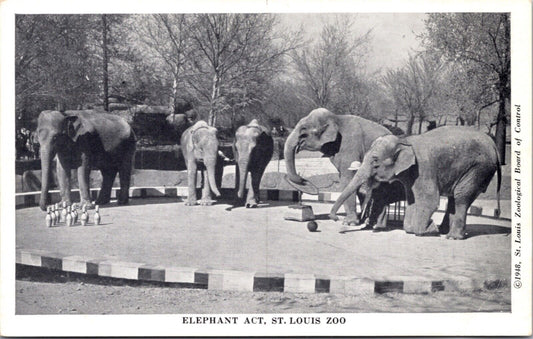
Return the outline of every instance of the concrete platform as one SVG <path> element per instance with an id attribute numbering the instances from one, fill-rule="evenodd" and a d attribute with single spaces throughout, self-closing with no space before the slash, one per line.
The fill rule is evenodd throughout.
<path id="1" fill-rule="evenodd" d="M 327 214 L 331 207 L 330 203 L 311 202 L 319 225 L 318 232 L 308 232 L 305 223 L 283 220 L 289 202 L 269 201 L 256 209 L 234 208 L 224 200 L 213 206 L 186 207 L 179 197 L 133 198 L 129 206 L 118 206 L 113 203 L 101 208 L 102 225 L 45 227 L 44 214 L 36 206 L 16 210 L 16 230 L 17 264 L 48 267 L 73 272 L 127 279 L 151 280 L 186 284 L 209 289 L 260 291 L 322 292 L 355 294 L 394 291 L 408 293 L 426 293 L 439 290 L 462 290 L 507 286 L 511 270 L 511 257 L 510 220 L 469 216 L 467 222 L 468 239 L 461 241 L 448 240 L 443 237 L 416 237 L 398 229 L 377 233 L 361 229 L 339 234 L 340 224 L 327 219 Z M 437 213 L 433 219 L 439 223 L 443 213 Z"/>

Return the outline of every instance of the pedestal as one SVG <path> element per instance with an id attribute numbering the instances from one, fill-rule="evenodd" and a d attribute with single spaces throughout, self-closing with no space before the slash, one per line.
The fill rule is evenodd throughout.
<path id="1" fill-rule="evenodd" d="M 287 207 L 289 207 L 289 211 L 284 215 L 284 220 L 302 221 L 300 222 L 314 220 L 315 218 L 312 208 L 313 207 L 309 205 L 305 205 L 299 204 L 297 205 L 291 205 Z"/>

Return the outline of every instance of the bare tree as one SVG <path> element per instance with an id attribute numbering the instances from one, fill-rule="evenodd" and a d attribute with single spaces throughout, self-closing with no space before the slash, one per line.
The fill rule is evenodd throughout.
<path id="1" fill-rule="evenodd" d="M 16 108 L 18 119 L 25 123 L 30 122 L 42 109 L 52 109 L 58 106 L 76 107 L 79 103 L 96 96 L 97 90 L 97 84 L 90 52 L 87 48 L 88 32 L 93 28 L 88 16 L 80 15 L 17 15 L 15 22 L 16 43 L 15 48 L 15 73 L 16 95 Z"/>
<path id="2" fill-rule="evenodd" d="M 327 107 L 331 105 L 336 92 L 342 91 L 343 80 L 346 80 L 346 73 L 356 73 L 358 68 L 365 53 L 365 48 L 370 38 L 370 31 L 358 36 L 354 36 L 353 29 L 355 22 L 351 16 L 338 16 L 334 22 L 325 24 L 321 32 L 319 40 L 307 47 L 297 51 L 292 54 L 296 70 L 307 89 L 307 98 L 317 107 Z"/>
<path id="3" fill-rule="evenodd" d="M 435 52 L 443 55 L 450 61 L 469 65 L 469 67 L 475 67 L 478 74 L 483 75 L 484 81 L 493 85 L 498 104 L 498 113 L 495 120 L 496 128 L 496 142 L 503 164 L 505 157 L 505 145 L 507 120 L 506 105 L 510 98 L 510 22 L 508 13 L 458 13 L 442 14 L 430 14 L 426 22 L 427 33 L 423 36 L 426 46 Z M 486 106 L 493 100 L 487 99 Z"/>
<path id="4" fill-rule="evenodd" d="M 246 87 L 250 84 L 250 79 L 258 79 L 266 76 L 270 73 L 279 71 L 278 63 L 286 53 L 295 48 L 297 39 L 287 37 L 277 36 L 274 27 L 277 23 L 276 16 L 268 14 L 197 14 L 191 27 L 194 46 L 198 53 L 197 57 L 193 58 L 193 65 L 197 72 L 196 77 L 190 77 L 189 85 L 195 88 L 202 97 L 208 101 L 209 105 L 208 122 L 211 126 L 217 123 L 217 116 L 223 106 L 225 95 L 224 88 L 232 88 L 231 84 L 239 82 Z"/>
<path id="5" fill-rule="evenodd" d="M 165 73 L 171 74 L 171 84 L 169 106 L 175 114 L 180 96 L 178 92 L 178 88 L 185 80 L 191 56 L 191 43 L 190 34 L 191 16 L 183 14 L 154 14 L 149 16 L 142 15 L 139 19 L 138 35 L 144 45 L 148 47 L 152 53 L 149 54 L 160 59 L 165 66 L 164 69 Z"/>
<path id="6" fill-rule="evenodd" d="M 391 70 L 383 77 L 382 81 L 395 104 L 399 108 L 407 115 L 407 121 L 406 134 L 411 135 L 415 119 L 418 119 L 419 123 L 418 133 L 421 133 L 422 123 L 432 111 L 431 101 L 434 97 L 439 86 L 444 64 L 429 54 L 423 53 L 416 55 L 411 55 L 406 65 L 402 68 L 395 70 Z"/>

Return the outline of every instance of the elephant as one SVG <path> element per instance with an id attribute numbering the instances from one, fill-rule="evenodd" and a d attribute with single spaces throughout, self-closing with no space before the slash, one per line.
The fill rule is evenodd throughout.
<path id="1" fill-rule="evenodd" d="M 233 147 L 233 151 L 236 164 L 236 170 L 235 179 L 238 200 L 243 200 L 248 174 L 249 171 L 251 175 L 251 184 L 249 188 L 245 204 L 246 208 L 253 208 L 257 207 L 259 200 L 259 186 L 264 172 L 273 155 L 274 142 L 269 130 L 265 127 L 259 124 L 255 118 L 247 125 L 240 126 L 236 131 Z"/>
<path id="2" fill-rule="evenodd" d="M 188 199 L 185 205 L 192 206 L 197 204 L 196 192 L 197 170 L 202 170 L 203 183 L 202 196 L 200 204 L 205 206 L 213 204 L 211 192 L 218 198 L 220 194 L 218 187 L 222 177 L 223 163 L 219 149 L 219 143 L 216 128 L 208 125 L 205 121 L 200 120 L 183 132 L 181 139 L 181 149 L 186 164 L 188 176 Z M 215 177 L 220 178 L 218 181 Z"/>
<path id="3" fill-rule="evenodd" d="M 110 114 L 85 110 L 60 112 L 47 110 L 39 113 L 37 130 L 40 148 L 42 175 L 42 182 L 40 202 L 40 208 L 44 211 L 49 203 L 48 192 L 50 185 L 51 163 L 57 153 L 56 169 L 60 190 L 61 201 L 71 205 L 70 188 L 71 169 L 77 170 L 81 204 L 91 206 L 89 181 L 90 169 L 95 168 L 100 170 L 103 178 L 101 188 L 95 204 L 102 205 L 109 203 L 114 180 L 118 171 L 120 179 L 120 192 L 118 198 L 118 204 L 127 204 L 129 199 L 129 191 L 133 162 L 136 146 L 136 138 L 132 128 L 123 118 Z"/>
<path id="4" fill-rule="evenodd" d="M 284 153 L 288 179 L 297 184 L 305 184 L 305 179 L 296 173 L 295 162 L 295 154 L 301 150 L 319 151 L 328 157 L 340 174 L 340 186 L 344 189 L 348 184 L 355 173 L 349 169 L 352 162 L 357 161 L 362 162 L 365 154 L 370 148 L 371 144 L 379 137 L 392 134 L 388 129 L 376 123 L 357 116 L 349 115 L 337 115 L 324 108 L 317 108 L 311 112 L 297 123 L 285 142 Z M 347 214 L 343 224 L 352 225 L 359 225 L 360 219 L 356 212 L 356 201 L 355 194 L 347 198 L 344 206 Z M 359 200 L 363 202 L 363 196 L 359 193 Z"/>
<path id="5" fill-rule="evenodd" d="M 469 127 L 451 126 L 444 126 L 419 135 L 414 135 L 401 138 L 391 135 L 378 138 L 367 153 L 359 170 L 337 200 L 331 210 L 330 219 L 338 220 L 336 213 L 344 201 L 364 183 L 372 187 L 377 183 L 400 181 L 404 187 L 407 203 L 404 221 L 404 231 L 418 235 L 433 235 L 446 234 L 447 239 L 465 239 L 466 211 L 481 192 L 485 192 L 496 171 L 497 173 L 497 188 L 498 212 L 500 208 L 499 194 L 501 182 L 501 172 L 499 156 L 494 141 L 487 135 Z M 440 196 L 448 196 L 448 204 L 441 226 L 437 227 L 431 218 L 439 204 Z"/>

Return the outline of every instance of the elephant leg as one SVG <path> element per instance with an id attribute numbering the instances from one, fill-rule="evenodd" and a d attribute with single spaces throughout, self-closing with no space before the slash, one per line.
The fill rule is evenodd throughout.
<path id="1" fill-rule="evenodd" d="M 90 187 L 90 168 L 87 156 L 82 155 L 81 160 L 81 164 L 77 170 L 79 190 L 80 192 L 80 204 L 89 207 L 91 206 Z"/>
<path id="2" fill-rule="evenodd" d="M 446 236 L 447 239 L 460 240 L 464 239 L 466 235 L 465 228 L 466 230 L 466 216 L 468 207 L 466 203 L 455 203 L 455 214 L 450 216 L 450 227 L 449 231 Z"/>
<path id="3" fill-rule="evenodd" d="M 415 202 L 408 207 L 410 215 L 409 217 L 408 224 L 406 224 L 404 219 L 404 229 L 408 230 L 414 233 L 418 236 L 435 235 L 440 234 L 438 228 L 431 218 L 434 212 L 437 210 L 440 198 L 438 189 L 436 185 L 432 180 L 428 179 L 428 180 L 418 180 L 413 187 Z M 407 215 L 407 208 L 406 210 L 406 217 Z"/>
<path id="4" fill-rule="evenodd" d="M 251 173 L 251 186 L 249 191 L 248 192 L 246 207 L 250 207 L 253 208 L 257 207 L 257 206 L 259 202 L 259 189 L 262 176 L 265 169 L 266 168 L 263 168 L 256 171 L 252 170 Z"/>
<path id="5" fill-rule="evenodd" d="M 102 169 L 101 172 L 103 178 L 101 188 L 96 201 L 96 205 L 104 205 L 109 203 L 111 198 L 111 192 L 114 181 L 117 173 L 117 169 Z"/>
<path id="6" fill-rule="evenodd" d="M 196 190 L 197 172 L 197 165 L 195 161 L 191 160 L 187 162 L 188 185 L 188 198 L 186 203 L 184 204 L 187 206 L 193 206 L 197 204 Z"/>
<path id="7" fill-rule="evenodd" d="M 67 205 L 71 205 L 71 189 L 70 185 L 71 173 L 70 169 L 64 167 L 62 162 L 67 162 L 60 160 L 58 155 L 56 166 L 57 170 L 57 176 L 60 190 L 61 204 L 65 201 Z"/>
<path id="8" fill-rule="evenodd" d="M 120 188 L 118 199 L 118 204 L 123 205 L 128 204 L 129 200 L 129 190 L 131 182 L 131 178 L 132 166 L 131 161 L 124 161 L 121 166 L 119 170 Z"/>
<path id="9" fill-rule="evenodd" d="M 353 194 L 347 198 L 343 205 L 346 213 L 346 216 L 343 222 L 343 225 L 353 225 L 355 226 L 360 224 L 360 218 L 356 211 L 356 194 Z M 350 175 L 345 174 L 341 174 L 340 184 L 343 189 L 347 186 L 351 179 Z M 364 201 L 361 199 L 360 197 L 360 201 Z"/>
<path id="10" fill-rule="evenodd" d="M 450 215 L 450 230 L 446 237 L 449 239 L 464 239 L 466 235 L 466 224 L 467 210 L 480 193 L 480 187 L 483 187 L 485 178 L 478 172 L 472 169 L 468 174 L 464 176 L 456 186 L 454 190 L 455 209 L 455 213 Z"/>
<path id="11" fill-rule="evenodd" d="M 207 170 L 202 170 L 202 197 L 200 203 L 200 205 L 204 206 L 208 206 L 213 204 L 215 202 L 212 200 L 212 196 L 210 186 L 208 180 L 209 180 L 207 176 Z"/>
<path id="12" fill-rule="evenodd" d="M 450 228 L 450 215 L 455 215 L 455 200 L 453 196 L 449 196 L 448 199 L 446 211 L 439 229 L 441 234 L 446 234 L 449 232 Z"/>

